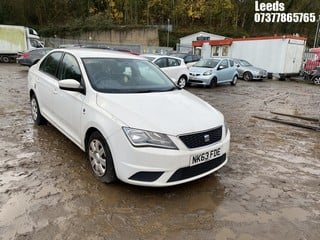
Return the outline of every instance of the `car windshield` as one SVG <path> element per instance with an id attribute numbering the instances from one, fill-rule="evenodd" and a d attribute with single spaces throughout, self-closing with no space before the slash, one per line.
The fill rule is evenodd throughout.
<path id="1" fill-rule="evenodd" d="M 194 67 L 198 67 L 213 68 L 217 66 L 217 65 L 220 61 L 220 59 L 205 59 L 201 60 L 193 65 Z"/>
<path id="2" fill-rule="evenodd" d="M 239 60 L 239 63 L 240 65 L 245 67 L 252 66 L 252 64 L 251 64 L 245 60 Z"/>
<path id="3" fill-rule="evenodd" d="M 96 91 L 110 93 L 140 93 L 151 92 L 170 91 L 178 89 L 176 85 L 157 67 L 152 63 L 147 60 L 131 59 L 100 58 L 99 58 L 83 58 L 82 61 L 85 67 L 89 79 L 92 86 Z"/>

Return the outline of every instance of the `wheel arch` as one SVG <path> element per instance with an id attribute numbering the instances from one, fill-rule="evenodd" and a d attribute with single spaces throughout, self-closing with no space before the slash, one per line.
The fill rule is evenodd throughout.
<path id="1" fill-rule="evenodd" d="M 210 81 L 214 81 L 212 80 L 216 81 L 217 84 L 218 80 L 218 79 L 216 75 L 214 75 L 211 79 Z"/>
<path id="2" fill-rule="evenodd" d="M 183 79 L 184 77 L 187 82 L 188 80 L 188 76 L 185 74 L 181 74 L 179 78 L 179 79 L 183 77 Z"/>
<path id="3" fill-rule="evenodd" d="M 84 148 L 85 152 L 87 150 L 88 142 L 90 137 L 93 132 L 99 132 L 103 137 L 103 135 L 100 130 L 94 127 L 89 127 L 91 128 L 88 128 L 85 134 L 84 139 Z"/>
<path id="4" fill-rule="evenodd" d="M 99 129 L 99 127 L 93 126 L 92 126 L 88 128 L 85 133 L 84 138 L 84 148 L 85 152 L 87 150 L 88 142 L 90 137 L 93 132 L 97 132 L 102 135 L 104 139 L 110 150 L 111 152 L 112 150 L 112 146 L 111 146 L 109 141 L 107 137 L 105 135 L 102 130 Z"/>
<path id="5" fill-rule="evenodd" d="M 30 89 L 29 94 L 29 98 L 31 99 L 34 95 L 35 97 L 35 93 L 33 89 Z"/>
<path id="6" fill-rule="evenodd" d="M 118 179 L 117 173 L 117 169 L 116 164 L 113 158 L 112 150 L 107 138 L 104 135 L 98 128 L 94 127 L 89 127 L 85 133 L 84 142 L 85 152 L 87 156 L 88 152 L 88 147 L 90 136 L 95 132 L 97 132 L 103 138 L 107 148 L 108 153 L 111 155 L 113 174 L 110 180 L 110 176 L 109 174 L 109 179 L 105 178 L 101 180 L 102 181 L 108 183 L 115 181 L 117 179 Z"/>

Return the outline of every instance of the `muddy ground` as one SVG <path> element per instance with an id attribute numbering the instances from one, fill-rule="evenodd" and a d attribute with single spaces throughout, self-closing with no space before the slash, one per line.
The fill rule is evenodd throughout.
<path id="1" fill-rule="evenodd" d="M 307 82 L 287 80 L 288 81 L 266 80 L 259 82 L 249 82 L 239 81 L 237 87 L 222 86 L 212 89 L 191 87 L 187 89 L 206 100 L 224 113 L 232 133 L 230 159 L 226 166 L 215 173 L 198 181 L 168 188 L 147 188 L 128 185 L 120 182 L 108 185 L 98 182 L 92 175 L 84 154 L 70 141 L 50 125 L 42 126 L 34 126 L 30 115 L 28 94 L 26 89 L 28 68 L 12 64 L 0 64 L 0 240 L 21 239 L 32 239 L 36 240 L 57 239 L 77 240 L 82 239 L 98 240 L 107 239 L 207 239 L 231 240 L 236 239 L 248 240 L 267 239 L 296 240 L 319 240 L 320 233 L 320 132 L 280 124 L 252 118 L 252 115 L 270 116 L 270 111 L 275 111 L 320 118 L 320 88 Z"/>

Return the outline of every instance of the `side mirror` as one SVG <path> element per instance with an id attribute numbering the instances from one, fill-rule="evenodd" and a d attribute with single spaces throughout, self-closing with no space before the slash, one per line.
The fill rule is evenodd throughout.
<path id="1" fill-rule="evenodd" d="M 235 66 L 239 68 L 241 66 L 238 64 Z"/>
<path id="2" fill-rule="evenodd" d="M 72 91 L 80 92 L 85 94 L 85 90 L 78 81 L 77 81 L 73 79 L 63 79 L 65 80 L 61 80 L 57 83 L 59 84 L 59 88 L 63 90 Z"/>
<path id="3" fill-rule="evenodd" d="M 220 65 L 219 67 L 218 65 L 218 70 L 220 70 L 224 69 L 224 66 Z"/>

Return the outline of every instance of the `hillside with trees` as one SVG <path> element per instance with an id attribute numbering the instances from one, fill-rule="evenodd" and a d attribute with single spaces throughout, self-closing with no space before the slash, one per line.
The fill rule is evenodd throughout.
<path id="1" fill-rule="evenodd" d="M 86 31 L 99 30 L 120 29 L 124 31 L 129 28 L 136 28 L 154 25 L 165 25 L 169 23 L 173 26 L 169 45 L 173 47 L 180 37 L 199 31 L 204 31 L 231 37 L 295 34 L 308 37 L 308 45 L 312 46 L 315 36 L 317 22 L 285 23 L 254 23 L 255 5 L 255 0 L 0 0 L 0 24 L 11 24 L 31 26 L 37 29 L 41 36 L 50 37 L 56 35 L 63 37 L 70 34 L 75 36 Z M 320 13 L 320 1 L 306 0 L 282 0 L 286 7 L 284 12 L 307 13 L 314 13 L 317 18 Z M 261 0 L 260 2 L 276 3 L 280 1 L 268 0 L 270 1 Z M 166 45 L 165 36 L 162 41 L 160 33 L 160 44 Z"/>

